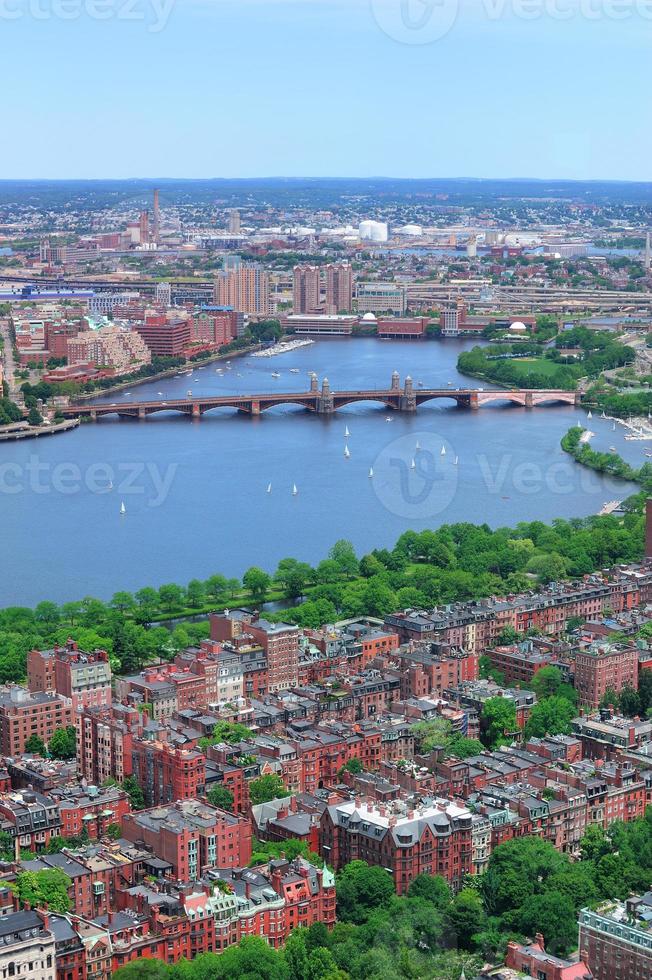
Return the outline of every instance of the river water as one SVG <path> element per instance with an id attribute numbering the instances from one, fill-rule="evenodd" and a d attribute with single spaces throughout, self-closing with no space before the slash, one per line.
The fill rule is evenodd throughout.
<path id="1" fill-rule="evenodd" d="M 206 577 L 216 572 L 235 577 L 255 563 L 273 572 L 279 559 L 290 555 L 316 564 L 338 538 L 349 538 L 361 554 L 375 547 L 391 546 L 406 528 L 421 529 L 458 521 L 486 522 L 495 527 L 530 519 L 588 515 L 599 510 L 607 500 L 626 497 L 635 488 L 612 483 L 575 465 L 558 447 L 562 434 L 586 413 L 564 405 L 529 411 L 499 404 L 476 412 L 459 410 L 448 400 L 426 404 L 413 416 L 397 414 L 378 404 L 353 405 L 325 419 L 291 406 L 278 407 L 254 419 L 221 409 L 196 420 L 164 413 L 140 422 L 111 418 L 53 437 L 0 446 L 0 499 L 4 545 L 0 576 L 0 605 L 31 605 L 43 599 L 66 601 L 90 595 L 106 598 L 119 590 Z M 198 369 L 191 375 L 150 383 L 104 399 L 109 402 L 185 395 L 189 388 L 196 395 L 308 390 L 310 372 L 328 376 L 332 389 L 387 387 L 394 369 L 429 387 L 478 387 L 481 383 L 457 374 L 457 354 L 474 341 L 397 342 L 361 339 L 325 340 L 274 358 L 236 357 L 220 375 L 214 363 Z M 596 419 L 590 424 L 601 431 L 595 444 L 613 445 L 640 464 L 650 443 L 624 443 L 624 432 Z"/>

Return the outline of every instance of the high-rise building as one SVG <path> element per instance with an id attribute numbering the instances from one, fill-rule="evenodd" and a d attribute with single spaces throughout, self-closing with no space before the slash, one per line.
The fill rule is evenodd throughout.
<path id="1" fill-rule="evenodd" d="M 230 234 L 239 235 L 241 231 L 241 221 L 240 212 L 236 209 L 232 209 L 229 214 L 227 224 L 227 229 Z"/>
<path id="2" fill-rule="evenodd" d="M 308 265 L 298 265 L 294 268 L 293 279 L 293 307 L 294 313 L 314 313 L 320 309 L 320 296 L 321 288 L 319 267 Z"/>
<path id="3" fill-rule="evenodd" d="M 168 308 L 171 306 L 171 284 L 168 282 L 164 282 L 156 284 L 156 303 L 162 305 Z"/>
<path id="4" fill-rule="evenodd" d="M 139 219 L 139 240 L 140 244 L 144 244 L 150 242 L 149 219 L 149 213 L 146 209 L 140 212 Z"/>
<path id="5" fill-rule="evenodd" d="M 327 265 L 326 270 L 326 293 L 325 312 L 328 314 L 349 313 L 352 308 L 353 286 L 353 277 L 352 268 L 349 263 L 336 263 Z"/>
<path id="6" fill-rule="evenodd" d="M 152 239 L 153 243 L 158 243 L 160 238 L 160 217 L 159 194 L 159 190 L 155 188 L 153 198 L 153 216 Z"/>
<path id="7" fill-rule="evenodd" d="M 236 311 L 256 316 L 267 316 L 269 312 L 269 275 L 259 264 L 242 263 L 238 268 L 220 272 L 216 277 L 214 288 L 214 305 L 231 307 Z"/>

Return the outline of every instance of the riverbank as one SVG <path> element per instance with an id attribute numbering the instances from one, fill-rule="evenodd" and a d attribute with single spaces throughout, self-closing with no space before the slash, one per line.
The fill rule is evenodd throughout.
<path id="1" fill-rule="evenodd" d="M 227 361 L 251 354 L 264 348 L 264 344 L 254 344 L 244 348 L 224 353 L 216 353 L 194 361 L 189 360 L 181 364 L 154 374 L 138 378 L 131 378 L 106 388 L 99 388 L 91 392 L 78 395 L 74 397 L 74 403 L 90 402 L 101 396 L 108 395 L 135 387 L 178 375 L 196 367 L 219 361 Z"/>
<path id="2" fill-rule="evenodd" d="M 80 423 L 80 419 L 72 419 L 59 422 L 37 426 L 31 426 L 27 423 L 18 423 L 14 426 L 8 426 L 0 428 L 0 442 L 16 441 L 43 436 L 49 436 L 74 429 L 78 427 Z"/>
<path id="3" fill-rule="evenodd" d="M 637 483 L 642 485 L 652 483 L 652 467 L 648 462 L 639 469 L 634 468 L 616 453 L 605 453 L 594 450 L 589 444 L 587 436 L 588 431 L 577 425 L 569 430 L 561 440 L 561 448 L 581 465 L 600 473 L 625 481 Z"/>

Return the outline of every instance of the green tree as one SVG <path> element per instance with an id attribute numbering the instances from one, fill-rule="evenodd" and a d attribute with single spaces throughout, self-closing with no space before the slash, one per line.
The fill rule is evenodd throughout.
<path id="1" fill-rule="evenodd" d="M 356 557 L 354 548 L 351 542 L 344 539 L 339 539 L 332 547 L 329 552 L 328 558 L 335 563 L 340 573 L 348 577 L 352 577 L 358 574 L 358 561 Z"/>
<path id="2" fill-rule="evenodd" d="M 431 903 L 439 909 L 444 910 L 450 903 L 452 895 L 450 887 L 446 879 L 439 875 L 434 875 L 420 874 L 411 881 L 407 893 L 410 898 L 417 898 L 425 900 Z"/>
<path id="3" fill-rule="evenodd" d="M 532 707 L 525 729 L 526 738 L 537 737 L 545 737 L 546 735 L 569 734 L 572 729 L 571 721 L 577 714 L 574 704 L 558 694 L 539 701 Z"/>
<path id="4" fill-rule="evenodd" d="M 182 606 L 184 598 L 184 593 L 182 588 L 178 585 L 174 583 L 161 585 L 158 591 L 158 597 L 161 609 L 166 612 L 170 613 Z"/>
<path id="5" fill-rule="evenodd" d="M 49 754 L 56 759 L 73 759 L 76 755 L 76 727 L 71 725 L 63 729 L 56 729 L 50 740 L 48 747 Z"/>
<path id="6" fill-rule="evenodd" d="M 560 669 L 554 666 L 545 666 L 535 673 L 529 686 L 536 694 L 539 700 L 556 695 L 561 694 L 574 702 L 576 701 L 576 694 L 573 688 L 569 685 L 565 683 L 563 675 Z"/>
<path id="7" fill-rule="evenodd" d="M 547 950 L 554 955 L 562 955 L 573 949 L 577 942 L 577 923 L 576 910 L 571 899 L 567 896 L 555 891 L 550 891 L 543 894 L 534 895 L 527 899 L 515 917 L 520 930 L 527 935 L 532 936 L 537 932 L 541 932 L 545 939 Z"/>
<path id="8" fill-rule="evenodd" d="M 486 917 L 481 899 L 478 893 L 470 888 L 463 888 L 455 897 L 445 913 L 445 920 L 447 929 L 455 944 L 459 948 L 470 950 L 475 949 L 475 935 L 484 929 Z"/>
<path id="9" fill-rule="evenodd" d="M 33 908 L 42 907 L 46 904 L 53 912 L 66 913 L 72 908 L 68 890 L 72 887 L 72 880 L 62 871 L 58 867 L 46 870 L 21 872 L 16 876 L 15 891 L 22 906 L 28 903 Z"/>
<path id="10" fill-rule="evenodd" d="M 253 780 L 249 783 L 249 789 L 250 801 L 252 805 L 256 805 L 287 796 L 287 789 L 281 777 L 275 774 L 265 774 Z"/>
<path id="11" fill-rule="evenodd" d="M 224 810 L 233 811 L 234 796 L 228 789 L 222 786 L 214 786 L 207 791 L 207 799 L 212 805 Z"/>
<path id="12" fill-rule="evenodd" d="M 46 747 L 44 742 L 38 735 L 32 734 L 27 740 L 25 744 L 25 753 L 34 754 L 42 756 L 45 756 L 46 752 Z"/>
<path id="13" fill-rule="evenodd" d="M 641 714 L 641 698 L 637 690 L 628 685 L 621 689 L 618 700 L 619 707 L 621 714 L 627 717 L 632 718 Z"/>
<path id="14" fill-rule="evenodd" d="M 124 591 L 119 591 L 114 594 L 111 601 L 111 606 L 119 612 L 124 613 L 132 611 L 137 603 L 130 592 Z"/>
<path id="15" fill-rule="evenodd" d="M 363 923 L 372 911 L 388 906 L 395 892 L 393 878 L 389 873 L 379 866 L 369 866 L 365 861 L 355 860 L 348 863 L 337 875 L 337 903 L 338 919 L 344 922 Z"/>
<path id="16" fill-rule="evenodd" d="M 142 789 L 133 776 L 127 776 L 123 782 L 122 787 L 128 795 L 130 799 L 133 810 L 140 810 L 145 808 L 145 799 Z"/>
<path id="17" fill-rule="evenodd" d="M 516 712 L 514 703 L 505 697 L 497 696 L 488 699 L 484 704 L 480 718 L 481 740 L 486 747 L 493 749 L 512 741 L 508 734 L 517 730 Z"/>
<path id="18" fill-rule="evenodd" d="M 205 749 L 210 745 L 220 743 L 234 744 L 251 739 L 253 736 L 253 731 L 246 726 L 240 723 L 223 720 L 215 724 L 212 735 L 200 739 L 199 742 L 200 747 Z"/>
<path id="19" fill-rule="evenodd" d="M 247 570 L 243 576 L 243 584 L 255 599 L 259 601 L 264 601 L 271 584 L 271 577 L 260 568 L 253 566 Z"/>

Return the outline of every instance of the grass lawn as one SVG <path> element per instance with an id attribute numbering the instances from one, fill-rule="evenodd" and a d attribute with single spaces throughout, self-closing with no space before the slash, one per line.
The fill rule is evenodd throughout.
<path id="1" fill-rule="evenodd" d="M 559 370 L 559 364 L 545 358 L 530 357 L 532 358 L 513 358 L 510 363 L 514 370 L 518 372 L 523 379 L 526 380 L 528 373 L 534 373 L 541 374 L 545 376 L 553 376 L 555 372 Z"/>

